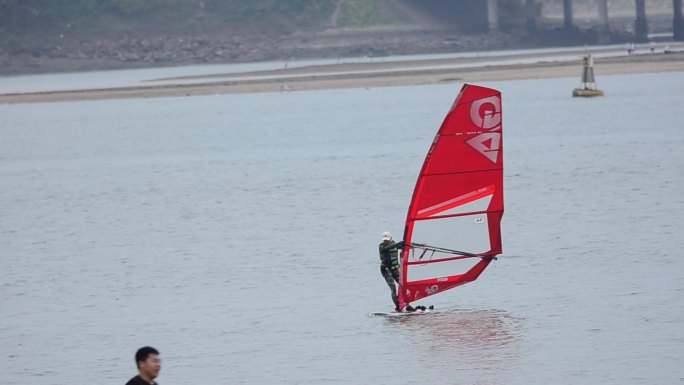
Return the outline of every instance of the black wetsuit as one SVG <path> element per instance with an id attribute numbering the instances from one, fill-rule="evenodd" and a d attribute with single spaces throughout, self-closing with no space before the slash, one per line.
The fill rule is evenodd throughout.
<path id="1" fill-rule="evenodd" d="M 155 382 L 154 382 L 151 384 L 138 375 L 137 375 L 127 382 L 126 385 L 159 385 Z"/>
<path id="2" fill-rule="evenodd" d="M 392 242 L 387 245 L 381 242 L 379 246 L 380 262 L 381 260 L 380 270 L 382 275 L 385 279 L 388 286 L 390 288 L 392 300 L 394 302 L 396 310 L 399 311 L 399 304 L 395 282 L 399 283 L 400 276 L 399 265 L 399 250 L 403 248 L 404 242 L 402 241 L 396 243 Z"/>

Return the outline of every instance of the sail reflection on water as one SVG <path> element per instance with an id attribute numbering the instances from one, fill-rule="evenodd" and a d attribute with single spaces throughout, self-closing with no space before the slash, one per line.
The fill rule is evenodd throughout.
<path id="1" fill-rule="evenodd" d="M 427 361 L 426 365 L 462 366 L 466 368 L 487 365 L 508 365 L 517 356 L 523 333 L 524 319 L 514 316 L 503 310 L 452 309 L 439 310 L 430 314 L 402 317 L 391 317 L 386 319 L 407 342 L 421 360 Z"/>

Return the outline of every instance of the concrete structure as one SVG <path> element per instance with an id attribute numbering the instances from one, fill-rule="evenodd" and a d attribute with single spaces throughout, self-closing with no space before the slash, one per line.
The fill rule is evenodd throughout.
<path id="1" fill-rule="evenodd" d="M 569 29 L 567 30 L 572 29 L 574 28 L 573 23 L 573 17 L 572 0 L 563 0 L 563 4 L 564 24 L 564 28 Z"/>
<path id="2" fill-rule="evenodd" d="M 636 0 L 636 9 L 635 32 L 635 40 L 642 42 L 648 41 L 648 31 L 646 13 L 645 4 L 645 0 Z"/>
<path id="3" fill-rule="evenodd" d="M 497 0 L 487 0 L 487 7 L 488 25 L 490 31 L 495 31 L 499 29 L 498 20 L 498 4 Z"/>
<path id="4" fill-rule="evenodd" d="M 607 0 L 597 0 L 598 6 L 599 19 L 598 40 L 598 44 L 608 44 L 610 41 L 610 35 L 608 13 L 607 4 Z"/>
<path id="5" fill-rule="evenodd" d="M 535 0 L 526 0 L 526 26 L 528 31 L 533 32 L 536 30 L 536 9 Z"/>
<path id="6" fill-rule="evenodd" d="M 673 0 L 673 7 L 674 11 L 673 22 L 673 33 L 675 41 L 684 41 L 684 22 L 682 14 L 682 0 Z"/>
<path id="7" fill-rule="evenodd" d="M 508 20 L 500 20 L 498 0 L 396 0 L 397 2 L 416 10 L 419 15 L 432 18 L 438 23 L 451 25 L 460 30 L 470 32 L 498 31 L 502 24 L 516 26 L 520 19 L 512 23 Z M 635 37 L 633 41 L 648 41 L 648 27 L 646 11 L 646 0 L 635 0 L 636 18 L 634 22 Z M 595 0 L 597 5 L 598 25 L 598 43 L 603 44 L 610 43 L 610 32 L 607 0 Z M 528 31 L 535 32 L 538 28 L 538 22 L 536 5 L 543 0 L 517 0 L 517 6 L 522 6 L 524 10 L 525 23 Z M 682 7 L 684 0 L 673 0 L 673 31 L 674 39 L 678 41 L 684 41 L 684 20 Z M 563 25 L 566 30 L 571 31 L 575 30 L 572 0 L 562 0 Z M 561 0 L 545 0 L 557 3 Z M 507 15 L 503 17 L 514 17 L 519 15 Z"/>

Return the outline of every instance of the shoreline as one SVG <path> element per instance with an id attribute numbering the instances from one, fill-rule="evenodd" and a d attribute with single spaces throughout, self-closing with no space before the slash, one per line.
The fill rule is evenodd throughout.
<path id="1" fill-rule="evenodd" d="M 8 104 L 140 98 L 193 96 L 203 95 L 273 92 L 422 85 L 455 82 L 476 82 L 573 77 L 579 78 L 581 68 L 579 52 L 564 52 L 536 58 L 534 62 L 509 64 L 512 60 L 529 60 L 526 54 L 515 54 L 499 57 L 436 59 L 366 63 L 331 64 L 287 69 L 213 74 L 149 80 L 140 85 L 107 88 L 0 94 L 0 104 Z M 665 72 L 684 72 L 684 50 L 668 54 L 640 54 L 629 56 L 595 57 L 595 66 L 598 77 L 608 75 Z M 577 60 L 553 61 L 556 56 L 577 56 Z M 156 81 L 170 82 L 165 84 L 152 84 Z"/>

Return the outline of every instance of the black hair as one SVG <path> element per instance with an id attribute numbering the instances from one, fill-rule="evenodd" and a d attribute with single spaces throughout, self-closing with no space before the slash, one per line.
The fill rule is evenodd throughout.
<path id="1" fill-rule="evenodd" d="M 159 351 L 152 347 L 146 346 L 139 349 L 138 350 L 135 355 L 136 365 L 139 370 L 140 368 L 140 362 L 145 362 L 148 357 L 151 354 L 159 355 Z"/>

